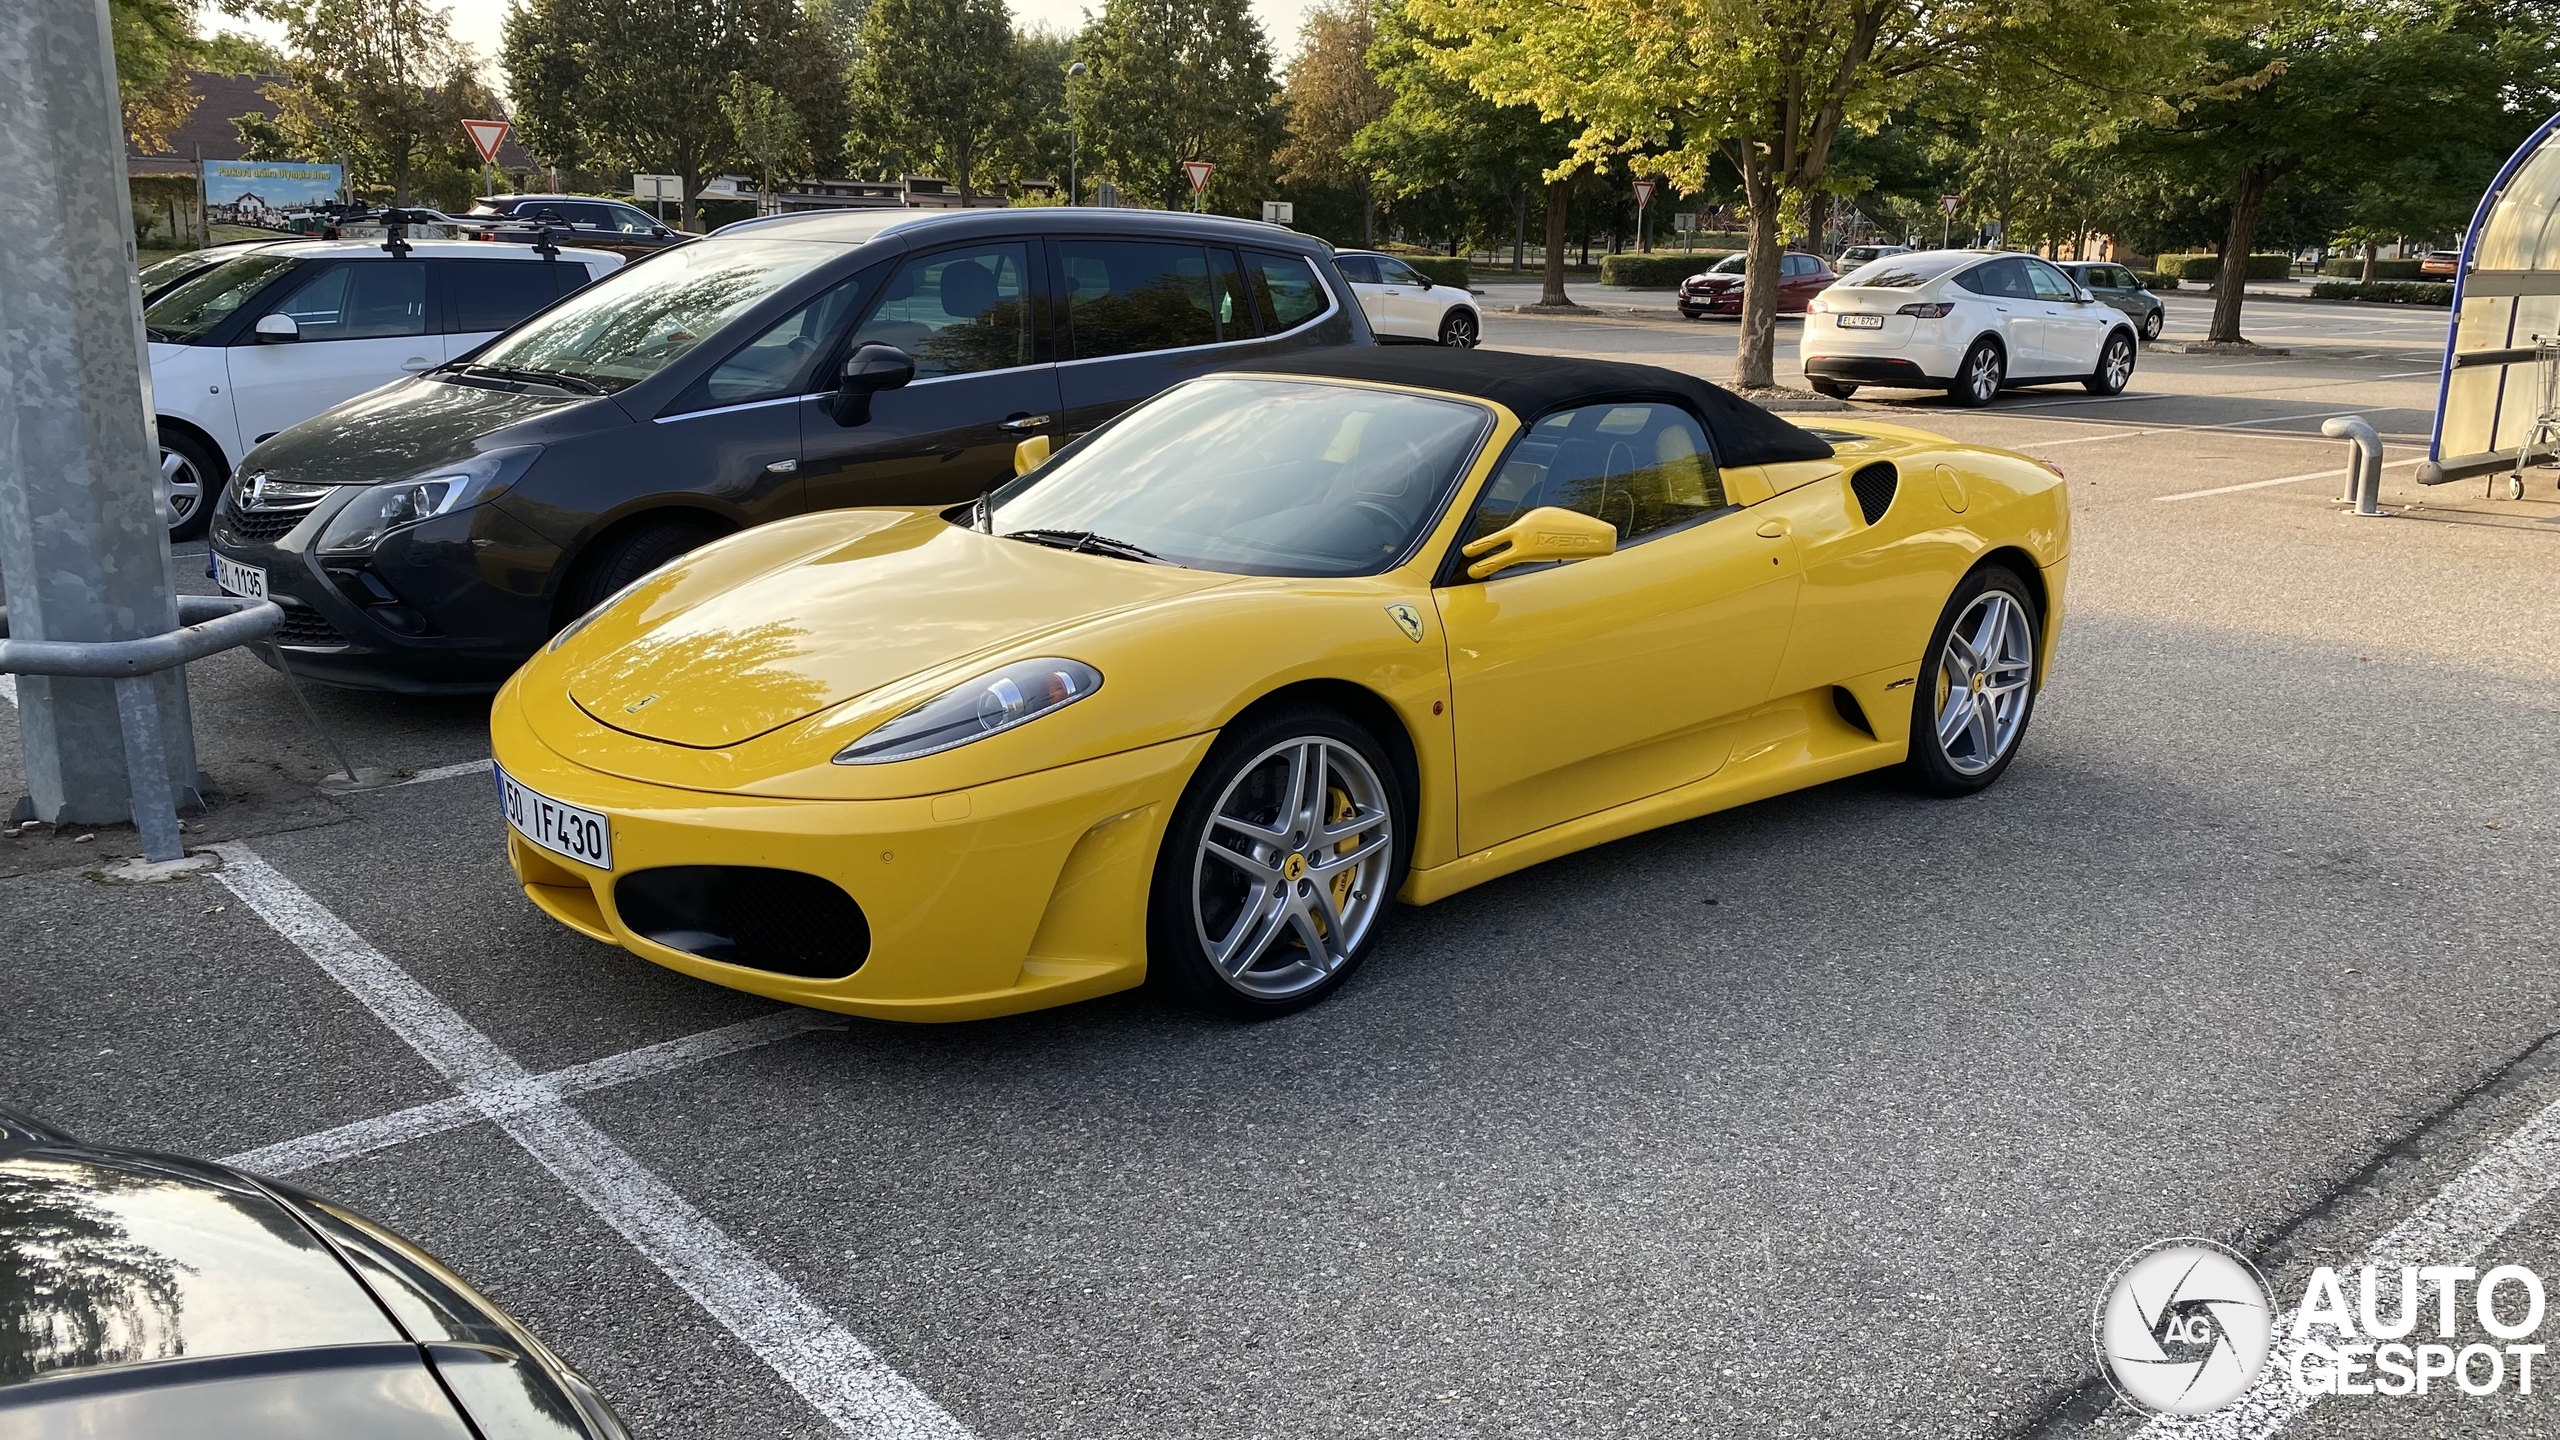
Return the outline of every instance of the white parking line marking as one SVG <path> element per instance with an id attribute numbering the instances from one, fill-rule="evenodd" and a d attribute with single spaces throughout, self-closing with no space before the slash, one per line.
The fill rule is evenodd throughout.
<path id="1" fill-rule="evenodd" d="M 262 1174 L 288 1175 L 373 1153 L 489 1119 L 494 1106 L 513 1113 L 785 1040 L 841 1021 L 839 1017 L 797 1008 L 619 1053 L 547 1073 L 475 1096 L 452 1096 L 226 1157 L 220 1163 Z"/>
<path id="2" fill-rule="evenodd" d="M 463 777 L 489 774 L 493 767 L 493 759 L 483 759 L 434 767 L 419 771 L 387 788 L 427 783 Z"/>
<path id="3" fill-rule="evenodd" d="M 2560 1101 L 2554 1101 L 2508 1136 L 2397 1225 L 2375 1240 L 2359 1259 L 2337 1268 L 2347 1273 L 2367 1264 L 2387 1273 L 2405 1266 L 2458 1265 L 2476 1258 L 2560 1187 Z M 2139 1432 L 2135 1440 L 2265 1440 L 2310 1408 L 2318 1396 L 2298 1394 L 2290 1378 L 2297 1355 L 2344 1338 L 2322 1331 L 2298 1341 L 2290 1338 L 2296 1312 L 2287 1310 L 2274 1321 L 2275 1341 L 2252 1388 L 2223 1410 L 2194 1420 L 2156 1419 Z"/>
<path id="4" fill-rule="evenodd" d="M 2440 365 L 2421 370 L 2387 373 L 2374 378 L 2406 378 L 2422 376 L 2432 377 L 2442 374 Z"/>
<path id="5" fill-rule="evenodd" d="M 2182 501 L 2271 487 L 2317 479 L 2344 477 L 2348 472 L 2345 467 L 2154 497 L 2157 502 Z M 2385 462 L 2382 468 L 2386 470 L 2418 464 L 2423 457 L 2410 457 L 2402 460 Z"/>
<path id="6" fill-rule="evenodd" d="M 536 1079 L 483 1034 L 244 844 L 212 846 L 226 861 L 218 880 L 382 1021 L 540 1163 L 847 1435 L 905 1440 L 969 1440 L 967 1429 L 791 1284 L 757 1259 L 578 1112 L 563 1103 L 512 1108 L 508 1098 Z"/>
<path id="7" fill-rule="evenodd" d="M 16 676 L 12 673 L 0 673 L 0 699 L 5 699 L 12 708 L 17 706 Z"/>

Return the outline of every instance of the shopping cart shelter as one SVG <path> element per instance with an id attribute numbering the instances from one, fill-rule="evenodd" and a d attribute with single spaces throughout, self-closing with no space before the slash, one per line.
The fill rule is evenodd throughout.
<path id="1" fill-rule="evenodd" d="M 2428 485 L 2487 474 L 2493 494 L 2504 476 L 2509 499 L 2522 498 L 2526 469 L 2560 458 L 2560 114 L 2545 122 L 2511 157 L 2483 197 L 2466 237 L 2456 283 L 2457 322 L 2448 335 L 2440 404 L 2430 452 L 2418 475 Z"/>

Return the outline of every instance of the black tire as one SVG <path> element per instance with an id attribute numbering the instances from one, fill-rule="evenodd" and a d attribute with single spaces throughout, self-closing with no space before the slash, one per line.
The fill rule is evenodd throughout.
<path id="1" fill-rule="evenodd" d="M 1196 1007 L 1245 1021 L 1276 1018 L 1313 1006 L 1340 988 L 1374 948 L 1408 866 L 1413 804 L 1379 739 L 1338 711 L 1310 704 L 1285 704 L 1248 716 L 1221 735 L 1183 793 L 1160 845 L 1149 897 L 1149 982 Z M 1324 852 L 1321 845 L 1300 833 L 1281 845 L 1251 846 L 1231 830 L 1212 826 L 1222 800 L 1236 807 L 1267 784 L 1274 763 L 1288 770 L 1290 759 L 1274 752 L 1312 743 L 1330 757 L 1323 775 L 1326 803 L 1354 805 L 1334 819 L 1359 819 L 1359 808 L 1347 792 L 1354 785 L 1372 789 L 1386 826 L 1383 869 L 1362 864 L 1346 870 L 1348 900 L 1364 906 L 1349 954 L 1312 964 L 1310 944 L 1284 910 L 1319 906 L 1304 854 Z M 1232 901 L 1227 936 L 1265 929 L 1273 938 L 1241 955 L 1242 974 L 1233 980 L 1214 963 L 1207 934 L 1214 902 Z M 1251 849 L 1272 850 L 1271 888 L 1204 855 L 1213 834 L 1231 851 L 1261 862 Z M 1356 753 L 1367 775 L 1350 774 L 1340 750 Z M 1281 803 L 1270 824 L 1288 829 L 1290 807 Z M 1336 894 L 1331 907 L 1339 913 L 1346 896 Z M 1363 832 L 1341 843 L 1361 845 Z"/>
<path id="2" fill-rule="evenodd" d="M 1974 794 L 1997 782 L 2022 745 L 2041 683 L 2042 616 L 2027 584 L 2009 568 L 1994 563 L 1974 570 L 1957 586 L 1932 634 L 1914 690 L 1909 750 L 1901 772 L 1906 785 L 1925 794 L 1948 797 Z M 1973 741 L 1970 726 L 1956 746 L 1943 739 L 1940 722 L 1952 685 L 1949 671 L 1950 639 L 1961 618 L 1973 625 L 1977 605 L 1994 595 L 2003 597 L 2023 622 L 2025 644 L 1994 647 L 2004 652 L 1993 667 L 1968 667 L 1957 655 L 1960 668 L 1999 670 L 1999 665 L 2014 665 L 2023 649 L 2023 684 L 2013 722 L 1994 721 L 1984 729 L 2004 731 L 1987 757 Z M 1983 692 L 1969 684 L 1965 687 L 1979 697 Z"/>
<path id="3" fill-rule="evenodd" d="M 2163 332 L 2165 321 L 2165 310 L 2156 308 L 2145 316 L 2141 326 L 2141 338 L 2146 342 L 2157 341 Z"/>
<path id="4" fill-rule="evenodd" d="M 1980 408 L 1992 404 L 2005 381 L 2005 357 L 1996 343 L 1986 338 L 1979 340 L 1968 350 L 1955 378 L 1948 383 L 1948 395 L 1955 404 L 1969 408 Z"/>
<path id="5" fill-rule="evenodd" d="M 171 540 L 179 543 L 204 535 L 227 475 L 221 461 L 211 448 L 190 434 L 162 426 L 159 447 L 161 463 L 161 492 Z M 186 502 L 183 510 L 177 503 L 182 497 Z"/>
<path id="6" fill-rule="evenodd" d="M 1444 318 L 1439 329 L 1439 345 L 1450 348 L 1469 349 L 1477 347 L 1480 337 L 1480 328 L 1475 312 L 1464 307 L 1453 307 Z"/>
<path id="7" fill-rule="evenodd" d="M 581 559 L 563 591 L 557 622 L 563 626 L 596 608 L 632 582 L 717 537 L 721 532 L 709 523 L 693 520 L 670 519 L 645 523 L 617 536 L 609 536 Z"/>
<path id="8" fill-rule="evenodd" d="M 2105 396 L 2120 394 L 2126 388 L 2135 369 L 2138 347 L 2132 335 L 2123 329 L 2112 330 L 2103 344 L 2096 368 L 2082 383 L 2090 394 Z"/>
<path id="9" fill-rule="evenodd" d="M 1853 397 L 1859 388 L 1858 384 L 1820 377 L 1808 377 L 1808 383 L 1814 392 L 1825 397 L 1845 400 Z"/>

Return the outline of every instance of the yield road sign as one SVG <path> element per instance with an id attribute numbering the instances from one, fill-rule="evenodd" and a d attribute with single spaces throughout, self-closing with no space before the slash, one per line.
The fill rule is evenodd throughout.
<path id="1" fill-rule="evenodd" d="M 1182 166 L 1194 194 L 1204 193 L 1214 168 L 1213 162 L 1201 160 L 1182 161 Z"/>
<path id="2" fill-rule="evenodd" d="M 1656 182 L 1644 178 L 1633 181 L 1634 196 L 1639 209 L 1647 207 L 1656 187 Z"/>
<path id="3" fill-rule="evenodd" d="M 473 144 L 486 162 L 494 162 L 496 151 L 506 138 L 511 128 L 510 122 L 499 120 L 466 119 L 461 122 Z"/>
<path id="4" fill-rule="evenodd" d="M 1941 195 L 1940 202 L 1942 212 L 1946 215 L 1951 216 L 1955 214 L 1959 208 L 1962 197 L 1958 195 Z"/>

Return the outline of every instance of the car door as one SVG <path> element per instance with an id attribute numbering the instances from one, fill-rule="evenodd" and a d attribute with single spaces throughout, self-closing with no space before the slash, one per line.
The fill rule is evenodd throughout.
<path id="1" fill-rule="evenodd" d="M 440 364 L 447 358 L 441 322 L 430 316 L 427 261 L 395 258 L 340 260 L 298 278 L 262 315 L 285 314 L 297 321 L 299 339 L 263 342 L 252 330 L 244 331 L 225 356 L 242 438 L 252 444 L 352 397 Z"/>
<path id="2" fill-rule="evenodd" d="M 2045 354 L 2040 373 L 2063 376 L 2088 374 L 2095 369 L 2100 345 L 2117 318 L 2114 309 L 2092 298 L 2084 299 L 2072 279 L 2048 263 L 2033 258 L 2021 260 L 2027 268 L 2041 314 L 2040 337 Z"/>
<path id="3" fill-rule="evenodd" d="M 1800 581 L 1799 559 L 1784 532 L 1762 534 L 1752 512 L 1729 504 L 1698 420 L 1668 403 L 1596 405 L 1545 417 L 1520 436 L 1474 505 L 1465 536 L 1493 533 L 1529 510 L 1554 505 L 1609 519 L 1621 534 L 1617 553 L 1581 562 L 1520 568 L 1472 582 L 1458 569 L 1434 592 L 1450 659 L 1461 849 L 1471 852 L 1709 776 L 1724 764 L 1738 717 L 1766 700 L 1788 638 Z"/>
<path id="4" fill-rule="evenodd" d="M 1380 335 L 1402 335 L 1380 267 L 1378 256 L 1345 254 L 1336 256 L 1337 268 L 1348 283 L 1373 332 Z"/>
<path id="5" fill-rule="evenodd" d="M 1957 284 L 1983 300 L 2007 353 L 2007 373 L 2014 378 L 2044 373 L 2045 352 L 2039 329 L 2044 318 L 2022 257 L 2003 256 L 1978 265 L 1957 280 Z"/>
<path id="6" fill-rule="evenodd" d="M 576 284 L 584 284 L 584 267 L 574 261 L 545 261 L 529 253 L 525 259 L 434 259 L 427 261 L 443 297 L 445 344 L 449 359 L 464 356 L 552 303 L 563 293 L 561 266 L 576 270 Z"/>
<path id="7" fill-rule="evenodd" d="M 1813 292 L 1810 281 L 1817 267 L 1811 257 L 1790 252 L 1782 254 L 1779 308 L 1782 312 L 1795 313 L 1805 310 Z"/>
<path id="8" fill-rule="evenodd" d="M 831 288 L 741 344 L 671 401 L 654 420 L 651 448 L 665 473 L 694 478 L 693 486 L 737 506 L 755 520 L 778 518 L 807 508 L 807 490 L 800 473 L 805 434 L 816 424 L 834 424 L 825 409 L 835 390 L 829 368 L 840 363 L 851 323 L 867 298 L 863 286 L 879 279 L 876 271 Z"/>
<path id="9" fill-rule="evenodd" d="M 1234 251 L 1195 242 L 1143 238 L 1063 236 L 1048 240 L 1058 333 L 1058 382 L 1068 434 L 1081 434 L 1172 385 L 1242 357 L 1224 346 L 1258 334 L 1252 305 Z"/>
<path id="10" fill-rule="evenodd" d="M 1061 436 L 1058 369 L 1039 353 L 1039 246 L 1026 238 L 975 242 L 907 257 L 893 273 L 840 353 L 869 344 L 892 345 L 915 360 L 915 378 L 905 387 L 876 394 L 867 421 L 850 427 L 837 421 L 824 394 L 801 406 L 801 471 L 808 508 L 949 504 L 970 500 L 1013 474 L 1014 447 L 1030 435 Z"/>
<path id="11" fill-rule="evenodd" d="M 1379 257 L 1376 262 L 1384 287 L 1387 308 L 1393 318 L 1397 334 L 1401 337 L 1437 341 L 1441 307 L 1424 278 L 1407 263 L 1390 257 Z"/>

